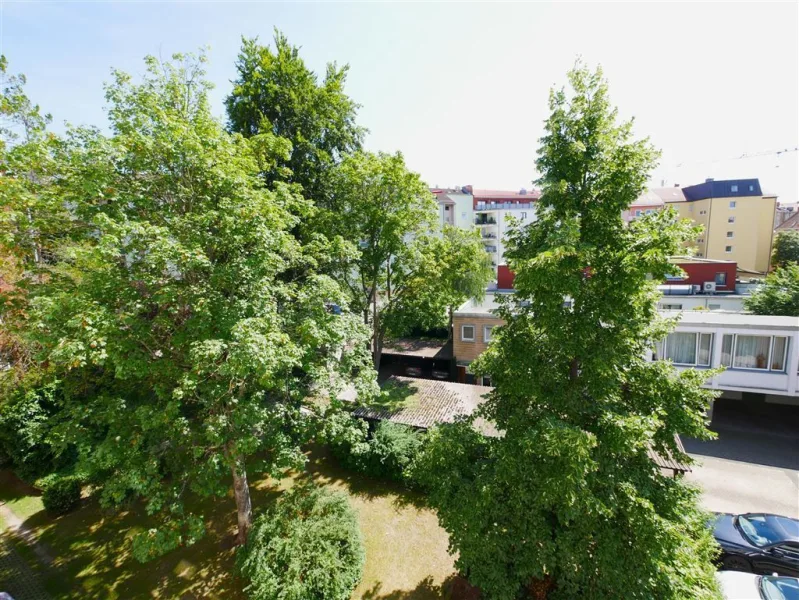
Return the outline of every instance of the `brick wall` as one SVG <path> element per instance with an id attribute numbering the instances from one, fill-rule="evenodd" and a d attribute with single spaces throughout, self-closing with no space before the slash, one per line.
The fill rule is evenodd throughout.
<path id="1" fill-rule="evenodd" d="M 453 351 L 456 361 L 465 361 L 470 362 L 477 358 L 487 347 L 488 345 L 484 338 L 484 326 L 498 326 L 504 324 L 504 321 L 490 315 L 476 317 L 456 315 L 453 320 L 454 333 L 454 338 Z M 474 335 L 474 341 L 464 341 L 462 338 L 462 325 L 470 325 L 475 328 Z"/>

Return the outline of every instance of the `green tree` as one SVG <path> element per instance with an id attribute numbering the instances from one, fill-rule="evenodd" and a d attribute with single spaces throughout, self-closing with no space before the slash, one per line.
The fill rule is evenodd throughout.
<path id="1" fill-rule="evenodd" d="M 777 269 L 766 277 L 764 285 L 755 291 L 744 303 L 745 309 L 755 314 L 762 315 L 799 316 L 799 264 L 789 263 L 785 266 Z"/>
<path id="2" fill-rule="evenodd" d="M 462 302 L 472 294 L 482 293 L 492 274 L 487 256 L 476 233 L 461 232 L 451 228 L 440 231 L 434 198 L 417 174 L 408 170 L 401 154 L 373 154 L 360 152 L 345 158 L 333 175 L 333 198 L 331 206 L 320 215 L 326 231 L 357 244 L 361 252 L 350 260 L 341 260 L 336 275 L 353 296 L 352 307 L 360 311 L 372 328 L 373 366 L 379 368 L 384 340 L 387 335 L 401 335 L 414 326 L 431 327 L 440 325 L 446 317 L 447 308 Z"/>
<path id="3" fill-rule="evenodd" d="M 772 257 L 772 265 L 776 267 L 783 267 L 791 263 L 799 263 L 799 230 L 791 230 L 779 233 L 776 237 Z"/>
<path id="4" fill-rule="evenodd" d="M 291 151 L 263 172 L 268 182 L 285 181 L 301 184 L 303 195 L 318 204 L 327 203 L 330 194 L 327 176 L 331 167 L 338 163 L 342 157 L 360 149 L 365 130 L 356 124 L 355 119 L 359 106 L 343 92 L 349 67 L 339 67 L 334 63 L 328 64 L 324 78 L 320 83 L 315 73 L 309 70 L 300 56 L 298 48 L 291 45 L 283 34 L 276 30 L 274 36 L 274 49 L 259 44 L 257 39 L 244 39 L 236 65 L 238 74 L 233 90 L 226 101 L 230 129 L 248 137 L 268 132 L 291 142 Z"/>
<path id="5" fill-rule="evenodd" d="M 537 164 L 542 192 L 536 222 L 512 235 L 507 256 L 517 291 L 499 310 L 506 324 L 474 367 L 479 373 L 489 375 L 496 386 L 479 413 L 504 432 L 501 438 L 485 438 L 466 423 L 444 426 L 432 434 L 415 471 L 450 538 L 459 569 L 491 599 L 513 600 L 526 589 L 533 597 L 601 599 L 631 598 L 686 599 L 718 598 L 712 562 L 716 547 L 698 506 L 698 491 L 660 471 L 647 454 L 651 450 L 691 462 L 676 446 L 675 434 L 709 439 L 703 418 L 712 393 L 701 388 L 708 372 L 675 371 L 668 362 L 648 362 L 645 357 L 672 325 L 657 318 L 657 284 L 671 268 L 667 259 L 697 232 L 670 210 L 624 225 L 620 214 L 641 193 L 657 155 L 647 141 L 633 141 L 631 123 L 618 123 L 601 74 L 578 65 L 569 75 L 572 92 L 553 91 Z"/>
<path id="6" fill-rule="evenodd" d="M 303 218 L 312 218 L 315 208 L 282 182 L 267 187 L 260 173 L 285 158 L 286 144 L 269 132 L 248 138 L 226 132 L 210 113 L 202 59 L 176 55 L 170 64 L 147 58 L 147 73 L 139 84 L 120 71 L 106 90 L 112 134 L 107 137 L 95 129 L 72 130 L 59 144 L 53 175 L 32 178 L 44 189 L 22 196 L 0 188 L 0 198 L 13 214 L 24 214 L 28 202 L 32 214 L 57 215 L 61 224 L 86 224 L 54 247 L 52 259 L 39 267 L 46 277 L 28 279 L 26 321 L 16 323 L 37 354 L 63 383 L 63 399 L 52 438 L 78 447 L 80 468 L 102 481 L 101 500 L 106 506 L 141 498 L 148 513 L 160 516 L 163 525 L 134 538 L 133 554 L 144 560 L 202 535 L 202 516 L 185 511 L 187 494 L 224 497 L 232 485 L 237 509 L 239 542 L 245 542 L 252 518 L 247 472 L 254 467 L 275 474 L 304 460 L 299 448 L 309 431 L 301 409 L 305 398 L 320 388 L 338 387 L 344 376 L 369 390 L 375 387 L 365 346 L 367 334 L 358 316 L 346 312 L 347 297 L 333 280 L 317 272 L 331 256 L 343 253 L 319 236 L 303 246 L 291 232 Z M 11 221 L 5 241 L 12 250 L 28 243 L 31 227 L 18 219 Z M 33 160 L 19 166 L 26 174 L 41 165 Z M 342 314 L 330 309 L 332 303 L 346 308 Z"/>
<path id="7" fill-rule="evenodd" d="M 242 575 L 251 582 L 245 589 L 252 600 L 348 600 L 361 577 L 365 558 L 363 544 L 357 516 L 344 495 L 327 491 L 312 484 L 299 484 L 279 498 L 277 504 L 256 520 L 250 540 L 240 552 L 239 565 Z"/>

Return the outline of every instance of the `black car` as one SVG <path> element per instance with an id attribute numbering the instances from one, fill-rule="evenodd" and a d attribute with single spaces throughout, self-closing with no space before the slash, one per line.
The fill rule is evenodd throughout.
<path id="1" fill-rule="evenodd" d="M 737 515 L 719 513 L 713 523 L 713 533 L 722 550 L 720 560 L 725 569 L 758 573 L 770 575 L 775 574 L 794 577 L 799 577 L 799 520 L 773 514 L 751 513 Z"/>

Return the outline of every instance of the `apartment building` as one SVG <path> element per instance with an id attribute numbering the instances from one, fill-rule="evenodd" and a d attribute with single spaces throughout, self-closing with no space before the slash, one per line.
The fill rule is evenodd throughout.
<path id="1" fill-rule="evenodd" d="M 670 360 L 678 369 L 691 368 L 709 369 L 724 366 L 726 371 L 707 380 L 706 387 L 723 391 L 726 398 L 739 399 L 746 393 L 759 394 L 765 402 L 799 405 L 799 320 L 795 317 L 764 316 L 730 312 L 685 310 L 680 312 L 664 311 L 664 316 L 679 316 L 680 320 L 674 332 L 654 348 L 647 360 Z M 469 370 L 469 366 L 491 343 L 493 330 L 505 323 L 495 314 L 498 307 L 495 295 L 489 294 L 482 302 L 468 301 L 454 313 L 453 351 L 457 372 L 457 380 L 463 383 L 491 384 L 487 377 L 477 380 Z"/>
<path id="2" fill-rule="evenodd" d="M 696 257 L 737 262 L 741 270 L 763 274 L 769 271 L 774 227 L 780 224 L 776 221 L 777 199 L 776 195 L 763 193 L 758 179 L 713 180 L 708 179 L 703 183 L 686 187 L 679 186 L 654 188 L 643 193 L 622 215 L 625 221 L 629 222 L 646 214 L 673 206 L 682 218 L 688 218 L 703 226 L 704 232 L 686 246 L 695 250 Z"/>
<path id="3" fill-rule="evenodd" d="M 507 233 L 513 226 L 514 222 L 523 226 L 535 221 L 535 202 L 540 196 L 539 191 L 522 189 L 518 191 L 490 190 L 474 189 L 471 185 L 460 188 L 444 189 L 433 189 L 439 204 L 439 211 L 441 223 L 465 229 L 477 228 L 480 232 L 486 251 L 490 255 L 495 272 L 505 261 L 505 241 Z"/>

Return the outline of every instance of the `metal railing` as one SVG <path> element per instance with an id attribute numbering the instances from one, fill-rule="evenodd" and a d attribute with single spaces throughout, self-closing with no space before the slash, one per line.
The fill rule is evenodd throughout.
<path id="1" fill-rule="evenodd" d="M 505 210 L 512 209 L 529 210 L 535 207 L 532 203 L 492 203 L 494 202 L 486 203 L 478 202 L 476 205 L 475 210 L 479 211 L 492 210 L 496 210 L 500 209 Z"/>

